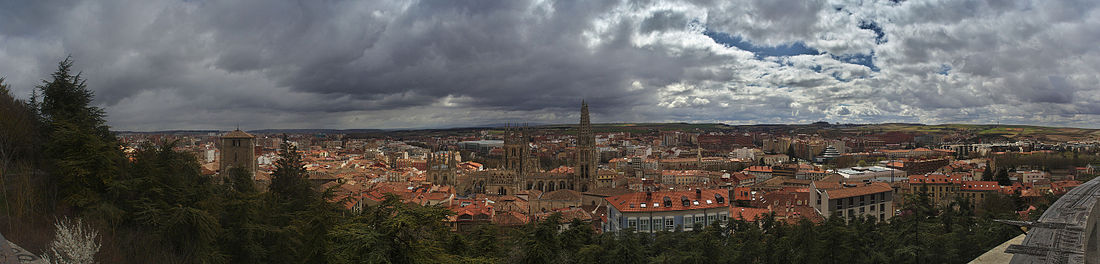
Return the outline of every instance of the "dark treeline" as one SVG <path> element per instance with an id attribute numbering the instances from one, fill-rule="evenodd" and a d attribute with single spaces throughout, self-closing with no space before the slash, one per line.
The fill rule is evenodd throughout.
<path id="1" fill-rule="evenodd" d="M 1082 167 L 1091 164 L 1100 164 L 1100 155 L 1081 152 L 1075 152 L 1068 151 L 1064 152 L 1025 154 L 1009 153 L 995 157 L 995 165 L 1001 169 L 1014 169 L 1021 166 L 1046 171 L 1071 169 L 1074 167 Z"/>
<path id="2" fill-rule="evenodd" d="M 753 223 L 738 221 L 685 232 L 598 234 L 585 222 L 564 223 L 570 227 L 561 232 L 560 216 L 513 229 L 485 225 L 467 233 L 452 233 L 444 221 L 452 213 L 444 207 L 405 204 L 393 195 L 356 215 L 329 201 L 330 194 L 312 189 L 305 179 L 301 158 L 293 145 L 283 144 L 268 191 L 259 191 L 252 183 L 251 171 L 233 170 L 220 179 L 204 177 L 194 156 L 175 150 L 174 142 L 143 146 L 133 155 L 125 155 L 106 124 L 103 110 L 92 106 L 93 95 L 67 59 L 59 64 L 56 72 L 36 88 L 29 101 L 15 100 L 6 86 L 0 85 L 0 181 L 4 189 L 0 227 L 4 235 L 34 253 L 41 253 L 51 238 L 53 221 L 61 217 L 80 217 L 100 233 L 103 246 L 95 258 L 104 263 L 645 263 L 963 263 L 1021 232 L 1016 228 L 991 221 L 996 218 L 1015 219 L 1016 204 L 1008 199 L 990 199 L 982 214 L 976 214 L 965 204 L 937 208 L 923 195 L 907 195 L 902 214 L 885 223 L 863 218 L 847 222 L 833 217 L 822 224 L 805 223 L 789 224 L 766 217 Z"/>

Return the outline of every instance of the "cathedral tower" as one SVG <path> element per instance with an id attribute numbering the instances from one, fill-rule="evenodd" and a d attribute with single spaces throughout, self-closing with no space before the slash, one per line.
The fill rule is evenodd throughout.
<path id="1" fill-rule="evenodd" d="M 525 154 L 528 145 L 520 129 L 509 124 L 506 128 L 503 146 L 504 148 L 504 169 L 518 172 L 522 170 L 524 161 Z"/>
<path id="2" fill-rule="evenodd" d="M 575 170 L 575 175 L 573 181 L 574 190 L 582 192 L 587 192 L 591 188 L 595 187 L 596 176 L 597 174 L 598 154 L 595 147 L 595 139 L 590 122 L 588 106 L 586 102 L 582 101 L 580 123 L 578 127 Z"/>

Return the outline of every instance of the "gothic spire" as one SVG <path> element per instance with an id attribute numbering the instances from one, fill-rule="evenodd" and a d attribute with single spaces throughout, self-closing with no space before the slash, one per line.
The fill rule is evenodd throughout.
<path id="1" fill-rule="evenodd" d="M 588 105 L 585 100 L 582 100 L 582 104 L 580 121 L 580 125 L 582 126 L 586 126 L 590 125 L 590 123 Z"/>

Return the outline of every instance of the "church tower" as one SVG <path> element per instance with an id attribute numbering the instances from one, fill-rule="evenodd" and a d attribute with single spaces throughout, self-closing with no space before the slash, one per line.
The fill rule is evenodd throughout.
<path id="1" fill-rule="evenodd" d="M 529 138 L 527 134 L 528 127 L 508 126 L 506 129 L 504 143 L 504 169 L 513 171 L 521 175 L 530 171 L 531 165 L 537 165 L 537 163 L 531 164 Z"/>
<path id="2" fill-rule="evenodd" d="M 522 150 L 520 137 L 518 137 L 516 129 L 509 124 L 505 126 L 505 131 L 503 147 L 504 147 L 504 169 L 509 170 L 516 171 L 520 170 L 522 161 Z"/>
<path id="3" fill-rule="evenodd" d="M 589 111 L 587 103 L 582 100 L 580 123 L 578 127 L 575 170 L 573 185 L 575 191 L 586 192 L 591 188 L 595 187 L 597 171 L 598 154 L 595 147 L 595 137 L 592 130 L 589 117 Z"/>
<path id="4" fill-rule="evenodd" d="M 427 173 L 429 178 L 433 184 L 442 185 L 451 185 L 453 186 L 457 184 L 456 173 L 457 165 L 457 153 L 449 151 L 443 151 L 445 152 L 437 153 L 433 152 L 428 154 L 427 165 L 428 169 Z"/>
<path id="5" fill-rule="evenodd" d="M 255 144 L 256 146 L 255 136 L 242 131 L 238 129 L 230 132 L 222 136 L 219 140 L 220 163 L 219 171 L 223 176 L 227 175 L 228 171 L 233 168 L 243 168 L 248 169 L 251 173 L 255 173 L 257 169 L 257 161 L 255 153 Z"/>

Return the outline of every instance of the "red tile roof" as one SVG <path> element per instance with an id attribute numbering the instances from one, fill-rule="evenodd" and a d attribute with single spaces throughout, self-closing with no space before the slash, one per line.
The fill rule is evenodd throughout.
<path id="1" fill-rule="evenodd" d="M 717 208 L 728 207 L 730 203 L 727 190 L 720 189 L 718 190 L 700 190 L 700 194 L 698 198 L 695 191 L 674 191 L 654 192 L 647 200 L 647 193 L 643 192 L 638 192 L 615 196 L 606 198 L 607 202 L 621 212 L 649 212 L 672 211 Z M 685 197 L 689 200 L 688 206 L 684 206 L 680 198 Z M 667 206 L 663 201 L 666 196 L 671 202 L 671 206 Z M 716 194 L 724 200 L 721 204 L 716 199 Z"/>
<path id="2" fill-rule="evenodd" d="M 772 211 L 768 209 L 761 208 L 741 207 L 730 207 L 730 217 L 733 219 L 747 221 L 751 222 L 761 218 Z"/>
<path id="3" fill-rule="evenodd" d="M 504 226 L 516 226 L 523 225 L 528 223 L 528 216 L 524 214 L 519 212 L 509 211 L 502 211 L 494 215 L 492 222 L 497 225 Z"/>
<path id="4" fill-rule="evenodd" d="M 962 183 L 961 190 L 976 191 L 995 191 L 1000 190 L 1000 187 L 996 181 L 963 181 Z"/>
<path id="5" fill-rule="evenodd" d="M 942 184 L 961 183 L 961 175 L 954 175 L 950 176 L 942 174 L 936 173 L 921 175 L 909 175 L 909 183 L 926 184 Z"/>
<path id="6" fill-rule="evenodd" d="M 749 168 L 745 169 L 745 171 L 754 172 L 769 172 L 769 173 L 773 171 L 771 167 L 767 166 L 750 166 Z"/>
<path id="7" fill-rule="evenodd" d="M 826 193 L 830 199 L 837 199 L 872 194 L 876 193 L 889 192 L 894 191 L 888 184 L 880 182 L 875 182 L 868 184 L 858 184 L 858 186 L 852 187 L 845 187 L 837 189 L 826 190 Z"/>

